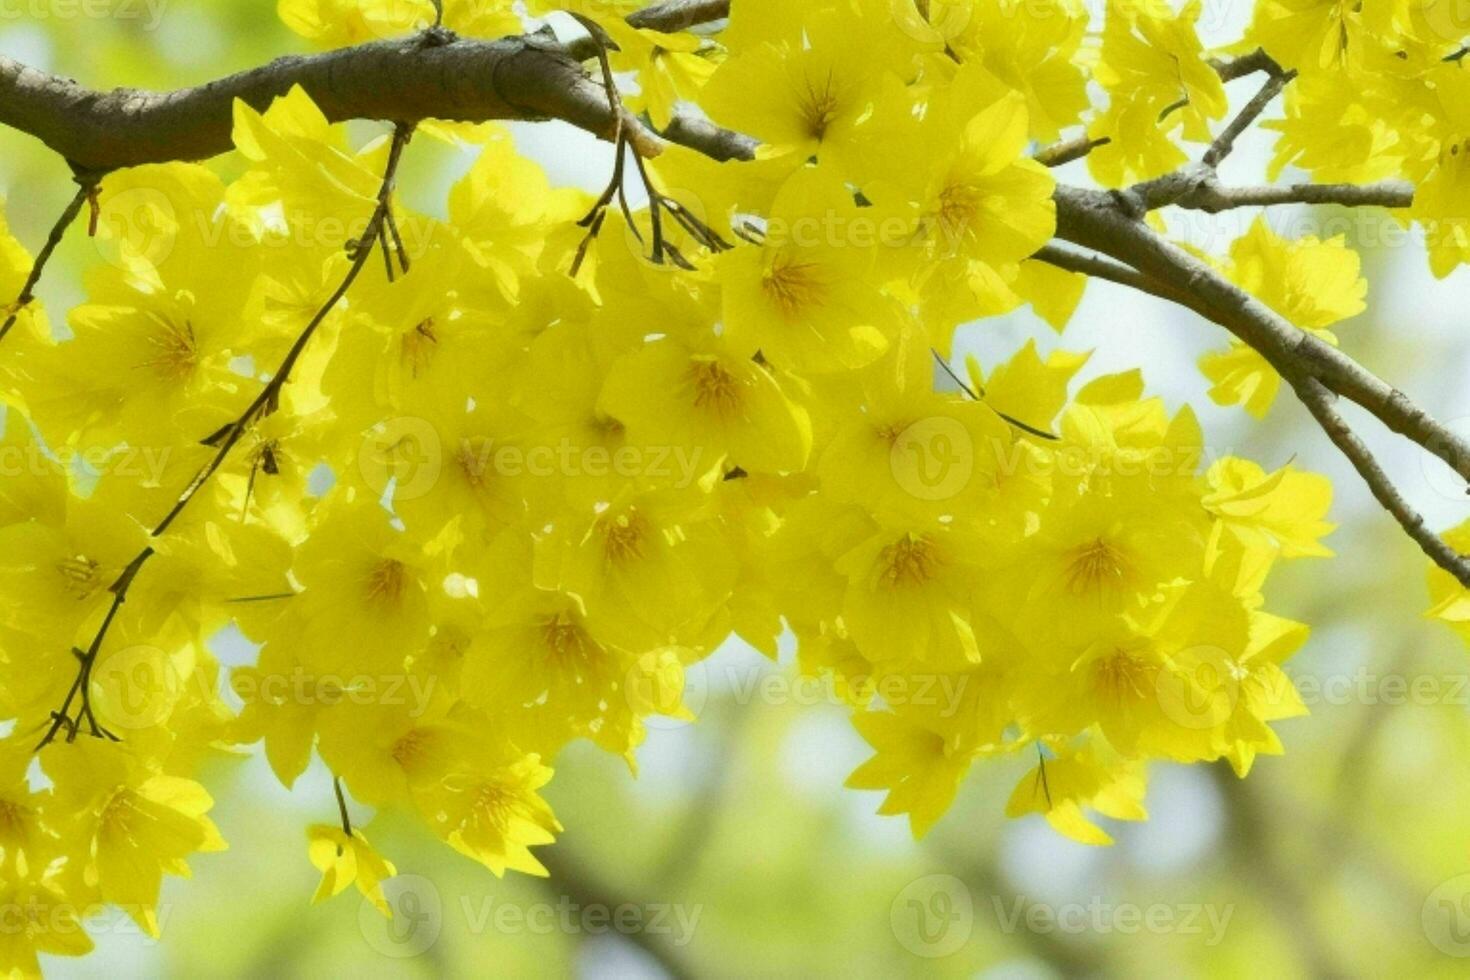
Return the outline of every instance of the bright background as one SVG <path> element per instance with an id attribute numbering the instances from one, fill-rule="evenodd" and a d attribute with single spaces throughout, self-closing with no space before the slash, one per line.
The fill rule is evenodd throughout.
<path id="1" fill-rule="evenodd" d="M 557 873 L 548 883 L 520 877 L 499 881 L 404 821 L 378 820 L 373 839 L 409 875 L 394 897 L 418 925 L 395 944 L 351 896 L 310 908 L 316 875 L 306 860 L 304 825 L 334 818 L 328 774 L 315 768 L 288 795 L 258 757 L 223 763 L 208 778 L 231 851 L 194 860 L 194 881 L 170 880 L 164 892 L 165 943 L 151 944 L 107 918 L 92 959 L 49 963 L 52 976 L 422 976 L 483 971 L 498 975 L 655 976 L 682 971 L 711 976 L 1121 976 L 1464 975 L 1470 948 L 1470 698 L 1465 651 L 1447 630 L 1423 620 L 1425 564 L 1298 405 L 1284 395 L 1264 425 L 1209 404 L 1194 359 L 1225 342 L 1221 331 L 1159 301 L 1095 284 L 1064 338 L 1024 313 L 964 329 L 957 347 L 991 364 L 1033 337 L 1043 349 L 1097 349 L 1087 375 L 1144 365 L 1151 390 L 1200 413 L 1211 454 L 1242 453 L 1272 469 L 1290 461 L 1334 477 L 1337 560 L 1283 566 L 1268 589 L 1271 609 L 1315 624 L 1313 640 L 1289 665 L 1313 713 L 1278 726 L 1289 754 L 1261 760 L 1245 783 L 1218 767 L 1152 767 L 1148 824 L 1116 826 L 1117 847 L 1091 849 L 1055 836 L 1039 819 L 1007 822 L 1001 809 L 1025 762 L 978 765 L 950 813 L 924 842 L 913 842 L 903 821 L 874 816 L 879 795 L 843 790 L 842 781 L 867 753 L 837 704 L 789 696 L 792 671 L 734 643 L 693 675 L 700 724 L 659 726 L 639 753 L 640 777 L 587 746 L 568 751 L 547 794 L 569 831 L 547 857 Z M 0 53 L 94 84 L 179 87 L 302 49 L 262 0 L 7 1 L 0 4 Z M 1470 271 L 1435 282 L 1419 246 L 1385 247 L 1382 215 L 1279 211 L 1271 219 L 1281 233 L 1344 232 L 1363 248 L 1371 308 L 1338 330 L 1348 351 L 1470 433 L 1470 347 L 1460 342 L 1470 304 Z M 13 230 L 34 251 L 72 191 L 63 164 L 24 136 L 0 135 L 0 177 Z M 1470 518 L 1470 501 L 1440 463 L 1354 416 L 1411 501 L 1439 528 Z M 560 125 L 517 126 L 518 140 L 561 183 L 598 187 L 606 180 L 610 150 Z M 441 215 L 444 189 L 470 158 L 418 140 L 400 182 L 411 206 Z M 55 310 L 78 298 L 77 269 L 97 258 L 83 235 L 70 236 L 42 294 Z M 1249 214 L 1178 222 L 1175 227 L 1220 252 L 1248 227 Z M 1231 40 L 1249 14 L 1249 0 L 1214 0 L 1203 16 L 1207 43 Z M 649 928 L 629 938 L 562 912 L 627 904 Z M 1225 170 L 1226 180 L 1259 181 L 1269 144 L 1247 139 Z M 1250 80 L 1231 85 L 1237 101 L 1255 92 Z M 1062 177 L 1085 181 L 1085 167 L 1073 164 Z"/>

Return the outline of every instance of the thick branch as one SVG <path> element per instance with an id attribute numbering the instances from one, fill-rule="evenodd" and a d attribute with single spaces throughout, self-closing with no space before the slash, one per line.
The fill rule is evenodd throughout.
<path id="1" fill-rule="evenodd" d="M 720 162 L 753 160 L 760 142 L 744 134 L 719 127 L 705 119 L 686 113 L 677 113 L 661 136 L 669 141 L 693 149 Z"/>
<path id="2" fill-rule="evenodd" d="M 1470 562 L 1449 549 L 1406 504 L 1361 441 L 1335 415 L 1324 412 L 1317 388 L 1345 397 L 1369 411 L 1390 430 L 1403 435 L 1449 464 L 1463 478 L 1470 482 L 1470 442 L 1428 415 L 1407 397 L 1336 348 L 1292 324 L 1263 303 L 1230 282 L 1193 254 L 1169 241 L 1130 214 L 1115 194 L 1058 186 L 1058 237 L 1128 263 L 1149 279 L 1178 294 L 1182 304 L 1223 325 L 1264 357 L 1292 384 L 1334 443 L 1347 455 L 1376 496 L 1435 562 L 1470 588 Z"/>
<path id="3" fill-rule="evenodd" d="M 258 108 L 300 83 L 333 121 L 371 117 L 409 125 L 418 120 L 561 119 L 608 139 L 632 139 L 640 156 L 658 152 L 659 140 L 626 112 L 609 104 L 607 88 L 588 77 L 581 64 L 545 34 L 488 42 L 455 40 L 441 31 L 408 40 L 370 44 L 309 57 L 289 58 L 203 86 L 165 95 L 121 90 L 104 95 L 0 57 L 0 120 L 38 137 L 85 171 L 209 156 L 229 149 L 233 99 L 239 98 Z M 1116 193 L 1057 186 L 1058 238 L 1100 253 L 1094 258 L 1050 250 L 1041 259 L 1066 266 L 1095 265 L 1094 273 L 1136 284 L 1222 324 L 1268 359 L 1299 391 L 1314 391 L 1308 380 L 1367 409 L 1392 430 L 1428 449 L 1470 482 L 1470 443 L 1434 420 L 1402 394 L 1337 349 L 1295 326 L 1138 219 L 1149 210 L 1171 204 L 1207 210 L 1276 203 L 1333 203 L 1403 207 L 1412 201 L 1412 187 L 1395 182 L 1359 187 L 1335 185 L 1227 189 L 1219 185 L 1212 166 L 1202 165 Z M 699 120 L 680 118 L 665 136 L 721 160 L 752 159 L 757 141 Z M 1215 157 L 1227 152 L 1235 131 L 1248 125 L 1290 76 L 1261 54 L 1215 66 L 1226 80 L 1265 70 L 1273 79 L 1216 144 Z M 671 31 L 728 13 L 728 2 L 673 0 L 634 16 L 637 23 L 651 27 L 656 13 Z M 1434 558 L 1470 585 L 1470 564 L 1431 552 Z M 1085 151 L 1081 141 L 1061 155 Z"/>
<path id="4" fill-rule="evenodd" d="M 1175 294 L 1130 266 L 1095 253 L 1080 253 L 1054 243 L 1049 244 L 1033 255 L 1033 259 L 1061 269 L 1108 281 L 1173 301 L 1177 299 Z"/>
<path id="5" fill-rule="evenodd" d="M 722 20 L 729 17 L 731 0 L 668 0 L 628 15 L 627 22 L 635 28 L 656 30 L 665 33 L 676 33 L 700 25 Z"/>
<path id="6" fill-rule="evenodd" d="M 604 90 L 554 41 L 538 34 L 494 41 L 440 40 L 438 35 L 426 34 L 412 39 L 371 43 L 310 56 L 289 57 L 197 87 L 165 94 L 120 88 L 107 93 L 90 90 L 73 81 L 0 57 L 0 122 L 34 136 L 81 169 L 101 171 L 145 164 L 208 158 L 231 149 L 232 105 L 237 98 L 260 111 L 297 84 L 303 87 L 330 120 L 371 119 L 410 124 L 429 118 L 471 122 L 557 118 L 609 140 L 615 137 L 619 116 L 610 108 Z M 637 123 L 628 128 L 641 155 L 657 154 L 657 140 Z"/>

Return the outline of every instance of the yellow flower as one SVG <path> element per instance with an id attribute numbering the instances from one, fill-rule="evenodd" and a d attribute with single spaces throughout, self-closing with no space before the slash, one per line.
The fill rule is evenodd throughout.
<path id="1" fill-rule="evenodd" d="M 391 918 L 392 910 L 383 892 L 382 883 L 397 874 L 395 867 L 376 852 L 362 833 L 354 828 L 350 837 L 340 826 L 314 825 L 308 831 L 310 861 L 324 875 L 313 898 L 315 904 L 340 894 L 354 883 L 363 896 L 383 915 Z"/>
<path id="2" fill-rule="evenodd" d="M 724 292 L 725 330 L 734 353 L 748 355 L 759 352 L 776 367 L 805 371 L 831 371 L 860 367 L 880 357 L 897 328 L 893 301 L 882 294 L 872 276 L 876 253 L 876 232 L 870 219 L 861 212 L 844 186 L 824 168 L 805 168 L 791 177 L 773 203 L 763 245 L 744 245 L 719 257 L 719 273 Z"/>
<path id="3" fill-rule="evenodd" d="M 1298 327 L 1334 344 L 1337 338 L 1325 328 L 1366 310 L 1367 281 L 1360 277 L 1360 259 L 1340 235 L 1324 241 L 1311 235 L 1291 242 L 1273 232 L 1262 217 L 1257 219 L 1248 233 L 1232 245 L 1230 278 Z M 1204 355 L 1199 363 L 1202 371 L 1214 384 L 1209 393 L 1219 405 L 1241 404 L 1253 417 L 1264 417 L 1280 388 L 1280 377 L 1259 353 L 1239 340 L 1232 340 L 1230 350 Z"/>
<path id="4" fill-rule="evenodd" d="M 976 65 L 966 65 L 928 102 L 920 120 L 906 99 L 888 101 L 870 151 L 876 176 L 863 192 L 885 208 L 914 217 L 914 234 L 884 234 L 883 263 L 905 262 L 894 271 L 911 269 L 908 287 L 920 305 L 934 345 L 947 353 L 953 328 L 966 320 L 1005 312 L 1021 303 L 1012 286 L 1018 280 L 1020 263 L 1041 248 L 1055 233 L 1054 179 L 1046 168 L 1027 157 L 1028 111 L 1025 98 Z"/>
<path id="5" fill-rule="evenodd" d="M 426 542 L 420 537 L 392 528 L 390 515 L 372 498 L 359 498 L 356 502 L 343 501 L 325 511 L 307 543 L 300 549 L 294 572 L 304 589 L 291 600 L 290 617 L 295 629 L 289 640 L 304 661 L 324 672 L 345 678 L 380 671 L 400 669 L 405 658 L 418 650 L 429 637 L 431 590 L 441 585 L 443 572 L 435 573 L 436 559 L 425 554 Z"/>
<path id="6" fill-rule="evenodd" d="M 63 890 L 40 874 L 22 877 L 0 876 L 0 908 L 6 909 L 6 927 L 0 930 L 0 975 L 21 980 L 41 980 L 42 974 L 38 954 L 73 957 L 85 956 L 95 948 L 81 921 L 79 905 L 69 899 Z"/>
<path id="7" fill-rule="evenodd" d="M 971 601 L 979 567 L 989 548 L 980 537 L 938 522 L 879 527 L 868 539 L 836 562 L 836 570 L 849 580 L 841 613 L 849 631 L 864 656 L 876 662 L 903 658 L 954 670 L 981 660 L 981 650 L 971 618 Z"/>
<path id="8" fill-rule="evenodd" d="M 1463 60 L 1434 72 L 1439 99 L 1435 137 L 1438 145 L 1433 168 L 1416 190 L 1412 213 L 1425 227 L 1432 272 L 1443 279 L 1462 263 L 1470 262 L 1470 216 L 1466 212 L 1465 202 L 1470 194 L 1470 111 L 1466 101 L 1470 96 L 1470 73 Z"/>
<path id="9" fill-rule="evenodd" d="M 1109 143 L 1094 150 L 1087 158 L 1092 172 L 1104 185 L 1115 186 L 1159 176 L 1183 164 L 1187 158 L 1170 135 L 1181 128 L 1184 139 L 1207 143 L 1211 138 L 1210 121 L 1222 118 L 1230 107 L 1222 81 L 1206 58 L 1195 28 L 1204 5 L 1198 0 L 1191 0 L 1176 14 L 1166 6 L 1109 0 L 1101 57 L 1094 75 L 1110 96 L 1107 111 L 1088 128 L 1090 136 L 1110 138 Z"/>
<path id="10" fill-rule="evenodd" d="M 922 717 L 885 711 L 863 711 L 853 715 L 853 724 L 877 753 L 851 774 L 845 784 L 850 789 L 887 790 L 887 795 L 878 812 L 885 815 L 908 814 L 911 830 L 916 839 L 923 837 L 949 807 L 974 757 L 974 752 L 961 749 L 943 736 L 926 726 Z"/>
<path id="11" fill-rule="evenodd" d="M 456 850 L 485 866 L 500 878 L 508 869 L 543 877 L 548 872 L 532 854 L 530 847 L 552 843 L 562 826 L 537 791 L 552 779 L 553 772 L 533 754 L 488 771 L 483 777 L 435 787 L 429 794 L 433 828 Z"/>
<path id="12" fill-rule="evenodd" d="M 766 154 L 785 157 L 794 168 L 813 157 L 846 168 L 862 164 L 856 152 L 860 133 L 872 104 L 889 78 L 905 72 L 915 52 L 904 33 L 895 30 L 887 3 L 835 4 L 793 16 L 794 9 L 781 12 L 806 40 L 767 41 L 738 49 L 714 74 L 703 90 L 701 103 L 716 122 L 764 141 Z"/>
<path id="13" fill-rule="evenodd" d="M 74 815 L 75 828 L 67 832 L 84 842 L 86 880 L 98 889 L 103 901 L 118 906 L 154 939 L 161 933 L 156 907 L 164 873 L 188 877 L 187 855 L 225 850 L 227 846 L 207 814 L 214 801 L 201 785 L 189 779 L 164 774 L 130 755 L 128 748 L 106 741 L 82 739 L 73 744 L 52 744 L 42 755 L 43 766 L 55 782 L 55 797 L 60 811 Z"/>
<path id="14" fill-rule="evenodd" d="M 1089 17 L 1079 0 L 929 0 L 928 22 L 938 41 L 944 41 L 967 62 L 974 59 L 1012 88 L 1025 94 L 1032 138 L 1046 143 L 1056 139 L 1061 130 L 1078 122 L 1088 106 L 1085 74 L 1078 61 Z"/>
<path id="15" fill-rule="evenodd" d="M 1143 820 L 1147 815 L 1142 803 L 1145 786 L 1145 770 L 1141 763 L 1119 759 L 1114 751 L 1104 743 L 1094 740 L 1075 750 L 1066 749 L 1055 758 L 1043 761 L 1025 775 L 1017 785 L 1006 808 L 1007 816 L 1015 817 L 1041 812 L 1056 831 L 1078 842 L 1095 845 L 1110 845 L 1113 839 L 1086 816 L 1085 809 L 1117 820 Z"/>
<path id="16" fill-rule="evenodd" d="M 732 560 L 721 544 L 718 531 L 691 509 L 699 492 L 696 487 L 668 491 L 626 492 L 622 499 L 600 506 L 592 514 L 569 520 L 560 532 L 538 543 L 536 583 L 543 588 L 564 590 L 578 597 L 585 605 L 587 620 L 598 638 L 637 650 L 674 646 L 701 647 L 712 632 L 722 637 L 728 625 L 721 617 L 732 588 L 735 571 Z"/>
<path id="17" fill-rule="evenodd" d="M 723 339 L 705 332 L 669 336 L 622 357 L 609 372 L 599 404 L 602 412 L 624 424 L 631 445 L 653 451 L 657 446 L 682 450 L 702 474 L 738 467 L 748 472 L 794 472 L 804 468 L 811 446 L 811 426 L 806 414 L 783 389 L 783 375 L 776 369 L 733 354 Z"/>
<path id="18" fill-rule="evenodd" d="M 1302 472 L 1290 464 L 1269 475 L 1254 462 L 1229 456 L 1212 465 L 1206 476 L 1212 491 L 1202 499 L 1203 506 L 1220 520 L 1222 526 L 1239 537 L 1246 546 L 1290 558 L 1310 556 L 1331 557 L 1332 551 L 1320 543 L 1320 539 L 1332 531 L 1334 526 L 1323 520 L 1331 504 L 1331 483 L 1320 475 Z"/>

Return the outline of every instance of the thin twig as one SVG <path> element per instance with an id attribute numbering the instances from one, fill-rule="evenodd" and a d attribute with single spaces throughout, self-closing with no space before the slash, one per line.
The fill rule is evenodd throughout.
<path id="1" fill-rule="evenodd" d="M 135 579 L 155 551 L 148 546 L 134 558 L 109 588 L 113 599 L 101 625 L 86 651 L 75 651 L 79 662 L 77 674 L 61 707 L 52 713 L 50 726 L 34 751 L 39 752 L 54 741 L 63 728 L 67 729 L 67 742 L 74 742 L 84 721 L 88 723 L 89 735 L 114 741 L 120 740 L 98 722 L 93 711 L 90 694 L 92 672 L 103 642 L 125 601 Z M 80 698 L 80 703 L 75 717 L 71 716 L 72 705 Z"/>
<path id="2" fill-rule="evenodd" d="M 1461 584 L 1470 589 L 1470 560 L 1456 551 L 1441 537 L 1428 527 L 1423 516 L 1410 505 L 1378 462 L 1371 450 L 1353 430 L 1336 409 L 1334 395 L 1315 377 L 1288 378 L 1303 403 L 1330 439 L 1348 459 L 1367 485 L 1375 498 L 1395 519 L 1431 560 L 1456 577 Z"/>
<path id="3" fill-rule="evenodd" d="M 338 805 L 341 824 L 343 831 L 349 839 L 353 837 L 354 833 L 353 827 L 343 790 L 340 777 L 333 775 L 333 786 L 336 800 Z"/>
<path id="4" fill-rule="evenodd" d="M 1269 105 L 1296 76 L 1295 69 L 1282 73 L 1272 73 L 1259 92 L 1246 105 L 1216 138 L 1204 155 L 1203 163 L 1212 169 L 1217 167 L 1232 153 L 1236 141 L 1248 128 L 1254 124 Z"/>
<path id="5" fill-rule="evenodd" d="M 154 539 L 162 536 L 191 503 L 251 426 L 276 410 L 282 389 L 319 326 L 347 293 L 374 252 L 376 243 L 384 236 L 397 171 L 404 149 L 412 135 L 412 125 L 396 125 L 375 209 L 361 238 L 346 245 L 353 262 L 340 285 L 306 325 L 275 373 L 259 395 L 236 420 L 203 441 L 217 449 L 213 458 L 203 467 L 149 536 Z M 97 657 L 117 615 L 141 569 L 156 552 L 150 544 L 133 559 L 110 589 L 113 595 L 112 605 L 87 650 L 79 653 L 80 667 L 62 707 L 53 713 L 51 726 L 36 751 L 52 743 L 63 727 L 68 730 L 68 741 L 75 740 L 85 720 L 93 737 L 117 738 L 97 723 L 91 709 L 89 693 L 91 673 Z M 71 708 L 79 696 L 82 701 L 75 717 L 71 716 Z"/>
<path id="6" fill-rule="evenodd" d="M 984 397 L 959 376 L 941 355 L 937 349 L 931 348 L 931 352 L 936 362 L 952 381 L 973 401 L 984 403 Z M 1060 437 L 1043 429 L 1030 425 L 987 405 L 1003 421 L 1023 432 L 1048 441 L 1058 441 Z"/>
<path id="7" fill-rule="evenodd" d="M 52 228 L 46 241 L 37 255 L 20 293 L 8 309 L 8 315 L 0 329 L 0 343 L 6 338 L 23 312 L 35 299 L 34 291 L 37 287 L 49 261 L 64 237 L 67 230 L 75 221 L 82 208 L 91 199 L 103 174 L 89 171 L 74 176 L 78 189 Z"/>
<path id="8" fill-rule="evenodd" d="M 210 444 L 217 444 L 215 453 L 181 494 L 174 506 L 152 533 L 155 537 L 164 534 L 218 469 L 251 426 L 275 411 L 279 398 L 297 363 L 317 330 L 355 282 L 385 231 L 397 171 L 403 151 L 413 132 L 413 126 L 399 125 L 395 128 L 384 176 L 377 198 L 377 205 L 361 238 L 347 244 L 352 263 L 342 281 L 304 328 L 272 377 L 256 398 L 235 421 L 211 438 Z"/>
<path id="9" fill-rule="evenodd" d="M 1297 184 L 1278 186 L 1227 187 L 1214 182 L 1205 183 L 1188 195 L 1174 202 L 1175 206 L 1213 213 L 1246 207 L 1262 207 L 1288 205 L 1334 205 L 1348 207 L 1408 208 L 1413 205 L 1415 190 L 1412 184 L 1405 181 L 1390 180 L 1369 184 Z"/>
<path id="10" fill-rule="evenodd" d="M 1222 80 L 1227 82 L 1260 72 L 1265 72 L 1272 75 L 1281 75 L 1284 68 L 1262 49 L 1259 48 L 1249 54 L 1232 59 L 1211 59 L 1210 63 Z"/>
<path id="11" fill-rule="evenodd" d="M 1133 268 L 1113 259 L 1094 253 L 1079 253 L 1058 244 L 1052 243 L 1045 246 L 1031 258 L 1061 269 L 1108 281 L 1172 301 L 1177 301 L 1178 294 Z"/>

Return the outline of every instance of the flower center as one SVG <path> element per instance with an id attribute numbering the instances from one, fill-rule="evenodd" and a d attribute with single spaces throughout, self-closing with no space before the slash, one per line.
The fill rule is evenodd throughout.
<path id="1" fill-rule="evenodd" d="M 719 414 L 733 413 L 739 410 L 742 400 L 737 379 L 714 360 L 695 361 L 691 368 L 696 407 L 709 409 Z"/>
<path id="2" fill-rule="evenodd" d="M 891 588 L 922 585 L 934 578 L 940 564 L 938 549 L 926 537 L 914 535 L 909 535 L 884 549 L 880 556 L 883 583 Z"/>
<path id="3" fill-rule="evenodd" d="M 434 318 L 430 317 L 422 321 L 404 335 L 401 343 L 400 360 L 412 378 L 417 378 L 431 367 L 438 343 Z"/>
<path id="4" fill-rule="evenodd" d="M 481 787 L 477 795 L 474 808 L 480 819 L 492 826 L 496 831 L 503 835 L 509 830 L 510 822 L 516 803 L 515 794 L 505 787 L 497 783 L 488 783 Z"/>
<path id="5" fill-rule="evenodd" d="M 1117 589 L 1122 586 L 1128 571 L 1128 564 L 1122 553 L 1101 537 L 1072 551 L 1065 575 L 1065 579 L 1069 590 L 1075 594 Z"/>
<path id="6" fill-rule="evenodd" d="M 767 297 L 788 320 L 797 317 L 806 309 L 820 304 L 823 293 L 822 284 L 817 275 L 817 267 L 813 264 L 799 262 L 784 256 L 777 256 L 762 279 L 762 287 Z"/>
<path id="7" fill-rule="evenodd" d="M 397 605 L 403 597 L 409 583 L 408 569 L 400 562 L 394 559 L 384 559 L 374 566 L 367 579 L 366 595 L 370 602 L 382 605 Z"/>
<path id="8" fill-rule="evenodd" d="M 151 368 L 161 379 L 175 381 L 188 377 L 198 365 L 199 357 L 197 342 L 192 323 L 186 320 L 181 326 L 170 320 L 154 313 L 153 318 L 158 329 L 146 335 L 146 343 L 154 355 L 139 363 L 139 367 Z"/>
<path id="9" fill-rule="evenodd" d="M 814 84 L 809 78 L 805 89 L 798 97 L 798 110 L 810 136 L 819 142 L 825 138 L 831 125 L 838 115 L 839 99 L 834 89 L 833 79 L 830 73 L 821 81 Z"/>
<path id="10" fill-rule="evenodd" d="M 456 461 L 467 481 L 478 492 L 488 487 L 491 468 L 488 463 L 492 447 L 491 440 L 482 437 L 472 438 L 467 437 L 462 439 Z"/>
<path id="11" fill-rule="evenodd" d="M 611 561 L 618 563 L 634 559 L 641 559 L 644 555 L 644 544 L 649 528 L 647 522 L 637 512 L 625 512 L 604 523 L 603 527 L 605 556 Z"/>
<path id="12" fill-rule="evenodd" d="M 1156 666 L 1138 655 L 1124 650 L 1117 650 L 1098 663 L 1096 676 L 1098 685 L 1102 692 L 1115 701 L 1144 698 L 1151 695 Z"/>
<path id="13" fill-rule="evenodd" d="M 392 747 L 391 754 L 395 761 L 406 770 L 410 769 L 426 755 L 427 740 L 424 733 L 418 729 L 414 729 L 399 738 Z"/>
<path id="14" fill-rule="evenodd" d="M 591 641 L 581 626 L 564 612 L 546 620 L 541 626 L 541 638 L 550 660 L 558 666 L 581 665 L 591 661 L 593 651 Z"/>
<path id="15" fill-rule="evenodd" d="M 115 839 L 133 839 L 135 835 L 136 821 L 144 816 L 137 805 L 131 792 L 125 788 L 119 788 L 106 803 L 101 811 L 99 823 L 102 832 Z"/>
<path id="16" fill-rule="evenodd" d="M 20 841 L 26 836 L 25 827 L 30 818 L 32 811 L 27 807 L 15 801 L 0 799 L 0 841 Z"/>
<path id="17" fill-rule="evenodd" d="M 77 601 L 85 601 L 95 594 L 102 586 L 99 564 L 84 556 L 79 555 L 59 562 L 56 567 L 63 579 L 63 586 Z"/>
<path id="18" fill-rule="evenodd" d="M 963 238 L 971 233 L 981 209 L 983 195 L 972 185 L 959 183 L 946 186 L 940 193 L 938 207 L 934 217 L 940 239 L 952 248 Z"/>

